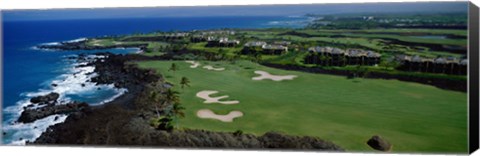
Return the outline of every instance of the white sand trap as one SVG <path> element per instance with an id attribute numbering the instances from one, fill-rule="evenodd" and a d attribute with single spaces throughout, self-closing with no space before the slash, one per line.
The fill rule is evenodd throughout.
<path id="1" fill-rule="evenodd" d="M 267 72 L 263 71 L 255 71 L 256 74 L 260 74 L 260 76 L 254 77 L 253 76 L 252 80 L 257 80 L 270 79 L 274 81 L 291 80 L 297 77 L 296 75 L 273 75 Z"/>
<path id="2" fill-rule="evenodd" d="M 243 113 L 239 111 L 232 111 L 225 115 L 220 115 L 216 114 L 212 111 L 209 109 L 202 109 L 198 111 L 197 112 L 197 116 L 200 118 L 215 119 L 219 120 L 223 122 L 232 122 L 234 118 L 237 118 L 243 116 Z"/>
<path id="3" fill-rule="evenodd" d="M 224 68 L 216 68 L 210 65 L 207 65 L 202 68 L 204 68 L 210 70 L 218 71 L 222 71 L 226 69 Z"/>
<path id="4" fill-rule="evenodd" d="M 226 95 L 224 96 L 214 97 L 210 97 L 211 94 L 215 94 L 219 92 L 217 91 L 204 90 L 197 93 L 196 96 L 200 98 L 205 99 L 204 103 L 217 103 L 229 105 L 232 104 L 237 104 L 240 102 L 236 100 L 230 101 L 219 101 L 222 99 L 230 97 Z"/>
<path id="5" fill-rule="evenodd" d="M 184 61 L 187 63 L 193 64 L 189 67 L 192 68 L 196 68 L 201 65 L 199 64 L 201 63 L 194 61 Z"/>

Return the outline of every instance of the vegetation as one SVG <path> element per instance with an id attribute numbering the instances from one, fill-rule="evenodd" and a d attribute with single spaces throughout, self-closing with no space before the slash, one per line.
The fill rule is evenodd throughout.
<path id="1" fill-rule="evenodd" d="M 188 78 L 184 77 L 183 76 L 180 82 L 180 83 L 182 90 L 185 86 L 190 87 L 189 82 L 190 84 L 190 80 Z"/>
<path id="2" fill-rule="evenodd" d="M 160 95 L 158 88 L 157 90 L 158 86 L 154 85 L 156 86 L 151 87 L 150 89 L 151 89 L 149 93 L 149 100 L 154 107 L 157 115 L 157 118 L 160 118 L 160 113 L 159 108 L 161 108 L 163 107 L 162 98 Z"/>
<path id="3" fill-rule="evenodd" d="M 179 70 L 178 69 L 175 63 L 172 63 L 169 69 L 169 71 L 173 71 L 175 74 L 175 71 Z"/>
<path id="4" fill-rule="evenodd" d="M 157 70 L 167 81 L 181 84 L 163 92 L 157 91 L 151 93 L 150 97 L 158 118 L 153 119 L 151 124 L 158 129 L 169 131 L 175 129 L 201 129 L 232 133 L 237 136 L 248 134 L 262 135 L 273 130 L 291 135 L 304 136 L 314 136 L 334 142 L 350 151 L 368 151 L 372 150 L 365 142 L 374 135 L 379 135 L 393 143 L 393 152 L 467 152 L 467 146 L 466 93 L 441 89 L 428 85 L 393 80 L 375 79 L 363 79 L 370 74 L 377 73 L 416 78 L 451 80 L 458 82 L 466 82 L 466 75 L 452 75 L 401 71 L 396 68 L 401 64 L 393 58 L 399 55 L 417 55 L 425 58 L 452 57 L 459 59 L 466 58 L 467 36 L 465 14 L 434 14 L 426 15 L 408 14 L 404 15 L 392 14 L 378 15 L 374 14 L 356 15 L 343 14 L 326 16 L 308 15 L 318 19 L 305 28 L 299 29 L 275 28 L 268 29 L 238 30 L 233 34 L 216 36 L 239 40 L 240 44 L 230 47 L 207 47 L 207 41 L 191 42 L 188 37 L 173 40 L 143 41 L 134 38 L 149 37 L 159 37 L 165 34 L 160 32 L 145 34 L 100 38 L 87 41 L 88 46 L 142 43 L 146 45 L 143 56 L 171 56 L 169 61 L 151 61 L 135 62 L 142 68 L 151 68 Z M 361 49 L 374 51 L 381 54 L 381 63 L 371 66 L 351 65 L 341 66 L 323 66 L 305 63 L 304 58 L 309 54 L 307 49 L 314 46 L 327 46 L 345 49 Z M 280 55 L 268 55 L 260 51 L 243 53 L 243 44 L 249 41 L 264 41 L 270 43 L 277 41 L 289 41 L 288 52 Z M 203 90 L 218 90 L 230 97 L 222 100 L 239 100 L 240 104 L 221 107 L 215 104 L 207 105 L 195 94 Z M 272 69 L 260 64 L 288 65 L 298 67 L 308 67 L 336 71 L 347 71 L 353 74 L 347 78 L 339 76 Z M 231 123 L 226 123 L 215 120 L 197 118 L 196 111 L 207 108 L 218 114 L 225 114 L 234 110 L 242 110 L 244 116 L 237 118 Z M 298 75 L 294 80 L 277 82 L 267 80 L 259 81 L 252 81 L 256 69 L 279 75 Z M 202 65 L 213 64 L 217 67 L 225 67 L 225 71 L 211 71 L 201 68 L 191 68 L 184 60 L 198 60 Z M 321 60 L 330 60 L 329 56 L 321 56 Z M 188 32 L 197 35 L 202 31 Z M 182 88 L 182 94 L 174 90 Z"/>
<path id="5" fill-rule="evenodd" d="M 194 78 L 191 88 L 187 89 L 179 96 L 185 109 L 185 116 L 178 125 L 180 128 L 201 129 L 229 132 L 240 130 L 244 133 L 251 133 L 259 135 L 272 130 L 283 132 L 287 134 L 305 136 L 316 136 L 334 142 L 350 151 L 368 151 L 373 150 L 365 143 L 372 135 L 380 135 L 393 143 L 393 152 L 465 152 L 467 146 L 466 93 L 444 90 L 427 85 L 391 80 L 367 79 L 359 78 L 353 79 L 337 76 L 288 71 L 269 68 L 247 61 L 237 61 L 236 65 L 228 62 L 200 62 L 204 64 L 214 64 L 228 69 L 220 72 L 210 71 L 200 68 L 189 68 L 187 63 L 178 61 L 147 61 L 138 63 L 140 68 L 152 68 L 167 76 L 168 81 L 180 81 L 182 77 Z M 201 90 L 219 90 L 230 97 L 224 100 L 239 100 L 240 104 L 223 107 L 214 104 L 210 105 L 202 104 L 203 100 L 194 95 Z M 233 110 L 242 110 L 246 114 L 242 117 L 235 119 L 233 123 L 226 123 L 215 120 L 201 119 L 196 116 L 196 111 L 206 108 L 210 109 L 219 114 L 225 114 Z M 261 70 L 280 75 L 293 74 L 299 76 L 295 80 L 276 82 L 267 80 L 261 81 L 254 81 L 250 78 L 256 75 L 253 70 Z M 173 62 L 184 70 L 178 71 L 177 76 L 167 72 Z"/>
<path id="6" fill-rule="evenodd" d="M 175 127 L 179 128 L 178 127 L 178 122 L 179 122 L 178 118 L 182 118 L 185 117 L 185 113 L 183 112 L 185 109 L 185 107 L 181 106 L 182 105 L 178 102 L 177 102 L 173 104 L 173 107 L 171 112 L 172 112 L 174 119 L 174 121 L 176 125 Z"/>

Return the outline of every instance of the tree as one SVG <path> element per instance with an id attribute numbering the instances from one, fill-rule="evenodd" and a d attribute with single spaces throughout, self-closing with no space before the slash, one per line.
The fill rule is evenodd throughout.
<path id="1" fill-rule="evenodd" d="M 389 66 L 388 64 L 390 63 L 387 61 L 381 61 L 379 65 L 384 67 L 384 70 L 388 70 Z"/>
<path id="2" fill-rule="evenodd" d="M 178 95 L 180 93 L 169 88 L 165 93 L 165 103 L 176 103 L 180 101 L 180 99 Z"/>
<path id="3" fill-rule="evenodd" d="M 173 108 L 171 112 L 172 113 L 173 113 L 175 125 L 177 126 L 174 126 L 178 128 L 178 118 L 181 117 L 181 118 L 185 117 L 185 113 L 182 111 L 185 110 L 185 107 L 181 106 L 182 105 L 178 102 L 177 102 L 173 104 Z"/>
<path id="4" fill-rule="evenodd" d="M 379 65 L 384 67 L 384 70 L 389 70 L 387 69 L 392 68 L 394 69 L 398 66 L 398 62 L 393 59 L 395 58 L 393 58 L 383 61 L 381 61 Z"/>
<path id="5" fill-rule="evenodd" d="M 185 115 L 183 111 L 185 108 L 180 105 L 180 99 L 178 95 L 180 93 L 171 89 L 168 89 L 165 93 L 165 104 L 169 106 L 164 110 L 166 115 L 166 118 L 171 118 L 172 115 L 174 118 L 174 122 L 178 123 L 177 122 L 177 118 L 180 117 L 184 117 Z M 170 125 L 166 123 L 165 125 L 169 126 L 167 125 Z M 168 121 L 169 122 L 172 120 Z M 165 120 L 166 122 L 166 119 Z"/>
<path id="6" fill-rule="evenodd" d="M 189 83 L 190 83 L 189 79 L 185 77 L 182 77 L 182 78 L 180 83 L 182 90 L 185 86 L 190 87 Z"/>
<path id="7" fill-rule="evenodd" d="M 398 67 L 399 66 L 399 62 L 395 61 L 396 60 L 391 60 L 391 62 L 390 60 L 388 64 L 389 68 L 393 68 L 394 69 Z"/>
<path id="8" fill-rule="evenodd" d="M 253 57 L 254 57 L 254 61 L 258 63 L 259 62 L 262 60 L 262 54 L 258 52 L 256 53 L 255 53 Z"/>
<path id="9" fill-rule="evenodd" d="M 172 120 L 170 116 L 164 116 L 164 117 L 159 119 L 158 121 L 159 123 L 157 127 L 155 127 L 159 130 L 164 130 L 169 131 L 173 130 L 173 127 L 171 121 L 172 123 Z"/>
<path id="10" fill-rule="evenodd" d="M 153 105 L 155 106 L 155 110 L 158 118 L 159 116 L 160 118 L 160 114 L 158 108 L 161 104 L 160 102 L 160 98 L 158 92 L 156 90 L 152 90 L 150 93 L 149 99 L 151 100 Z"/>
<path id="11" fill-rule="evenodd" d="M 168 71 L 173 71 L 175 75 L 175 71 L 179 69 L 178 68 L 175 63 L 172 63 L 172 64 Z"/>

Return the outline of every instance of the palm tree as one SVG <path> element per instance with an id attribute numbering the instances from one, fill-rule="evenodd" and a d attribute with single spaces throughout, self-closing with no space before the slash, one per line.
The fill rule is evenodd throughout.
<path id="1" fill-rule="evenodd" d="M 150 96 L 149 97 L 155 107 L 155 109 L 158 119 L 160 116 L 160 114 L 158 108 L 160 104 L 161 106 L 160 99 L 158 92 L 155 90 L 154 90 L 150 92 Z"/>
<path id="2" fill-rule="evenodd" d="M 189 83 L 190 83 L 189 79 L 185 77 L 182 77 L 180 84 L 181 84 L 181 86 L 182 90 L 185 86 L 190 87 Z"/>
<path id="3" fill-rule="evenodd" d="M 170 116 L 163 116 L 165 117 L 161 118 L 158 120 L 159 124 L 156 128 L 160 130 L 164 130 L 169 131 L 173 130 L 173 127 L 171 122 L 172 120 Z"/>
<path id="4" fill-rule="evenodd" d="M 178 102 L 177 102 L 173 104 L 173 109 L 172 107 L 171 114 L 172 112 L 174 117 L 175 127 L 179 128 L 178 127 L 178 117 L 182 117 L 181 118 L 185 117 L 185 113 L 182 111 L 185 110 L 185 107 L 181 106 L 182 105 Z"/>
<path id="5" fill-rule="evenodd" d="M 165 93 L 165 103 L 176 103 L 180 101 L 180 99 L 178 95 L 180 93 L 171 89 L 168 89 Z"/>
<path id="6" fill-rule="evenodd" d="M 173 71 L 175 75 L 175 71 L 178 70 L 178 69 L 175 63 L 172 63 L 172 64 L 168 71 Z"/>
<path id="7" fill-rule="evenodd" d="M 180 105 L 180 99 L 178 95 L 180 93 L 171 89 L 168 89 L 165 93 L 165 98 L 164 105 L 166 105 L 168 106 L 164 109 L 165 115 L 166 113 L 166 118 L 170 118 L 172 115 L 174 118 L 176 123 L 177 118 L 180 116 L 180 117 L 184 117 L 185 115 L 183 111 L 185 108 L 181 106 Z M 172 104 L 169 103 L 173 103 L 174 104 Z"/>

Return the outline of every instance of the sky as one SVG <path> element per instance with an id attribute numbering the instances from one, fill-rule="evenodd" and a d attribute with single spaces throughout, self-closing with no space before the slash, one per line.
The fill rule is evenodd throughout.
<path id="1" fill-rule="evenodd" d="M 81 19 L 123 18 L 138 18 L 161 17 L 181 17 L 204 16 L 296 16 L 304 15 L 309 13 L 314 14 L 330 14 L 353 13 L 370 13 L 415 12 L 467 12 L 468 2 L 409 2 L 407 3 L 366 3 L 334 4 L 308 4 L 286 5 L 261 5 L 239 6 L 211 6 L 155 7 L 133 8 L 112 8 L 78 9 L 53 9 L 31 10 L 2 10 L 2 16 L 4 21 L 46 20 Z"/>

